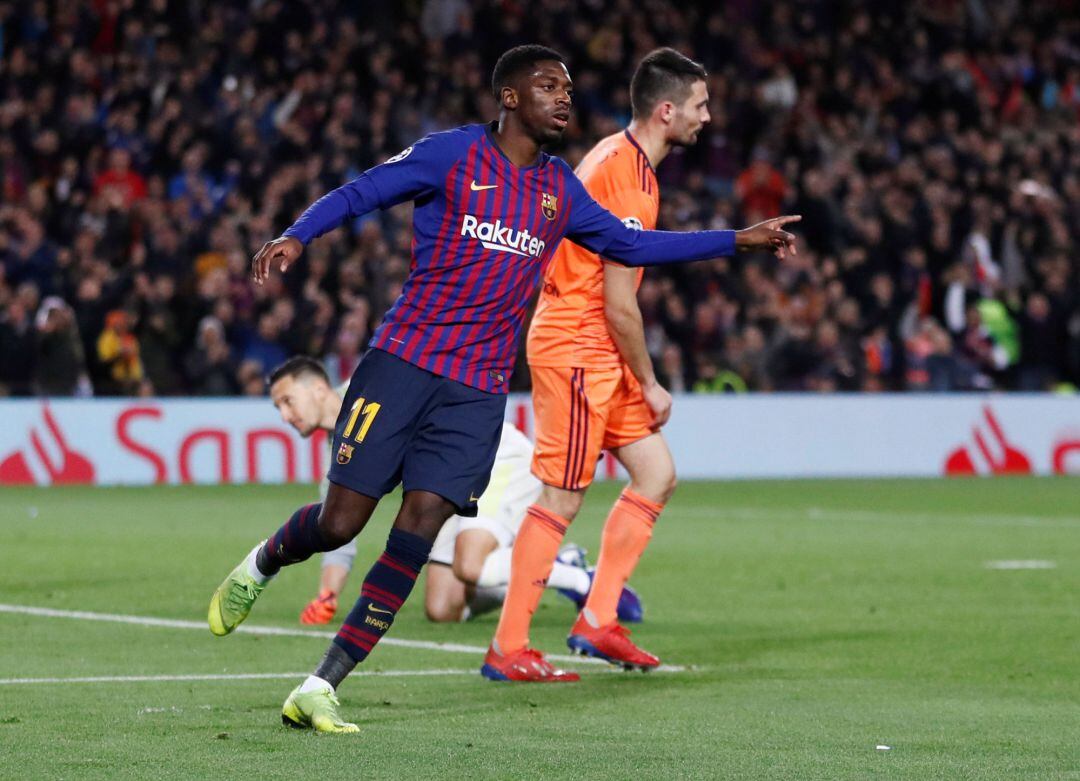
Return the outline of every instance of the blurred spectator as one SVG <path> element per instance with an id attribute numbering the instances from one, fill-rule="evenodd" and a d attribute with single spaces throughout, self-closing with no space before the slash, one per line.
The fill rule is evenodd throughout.
<path id="1" fill-rule="evenodd" d="M 157 395 L 169 395 L 178 393 L 182 386 L 180 370 L 176 357 L 183 342 L 174 281 L 168 274 L 157 277 L 152 283 L 146 277 L 142 277 L 148 288 L 144 293 L 144 309 L 139 319 L 140 325 L 138 336 L 141 357 L 146 378 Z"/>
<path id="2" fill-rule="evenodd" d="M 23 283 L 32 283 L 42 294 L 50 294 L 56 291 L 56 278 L 58 253 L 55 244 L 46 237 L 44 226 L 27 212 L 21 210 L 13 214 L 10 222 L 12 229 L 7 243 L 8 249 L 4 254 L 5 278 L 9 285 L 17 286 Z"/>
<path id="3" fill-rule="evenodd" d="M 266 394 L 265 376 L 267 372 L 259 362 L 253 359 L 247 359 L 242 362 L 237 370 L 236 381 L 242 395 L 259 397 Z"/>
<path id="4" fill-rule="evenodd" d="M 237 393 L 236 370 L 225 335 L 225 330 L 220 320 L 212 316 L 206 316 L 198 325 L 197 345 L 188 355 L 185 362 L 185 368 L 192 391 L 197 395 L 212 396 L 225 396 Z"/>
<path id="5" fill-rule="evenodd" d="M 257 331 L 249 337 L 242 358 L 243 362 L 259 367 L 268 374 L 274 367 L 284 362 L 289 356 L 289 350 L 279 341 L 282 331 L 281 318 L 272 311 L 266 311 L 259 317 Z"/>
<path id="6" fill-rule="evenodd" d="M 97 353 L 98 359 L 105 372 L 106 382 L 97 390 L 104 395 L 136 395 L 144 377 L 143 366 L 140 355 L 139 342 L 132 331 L 134 314 L 126 310 L 119 309 L 108 312 L 105 319 L 105 326 L 97 340 Z"/>
<path id="7" fill-rule="evenodd" d="M 862 339 L 863 364 L 865 368 L 862 389 L 868 391 L 881 391 L 889 388 L 889 380 L 895 370 L 896 366 L 892 340 L 888 336 L 885 325 L 878 325 L 870 330 Z"/>
<path id="8" fill-rule="evenodd" d="M 37 292 L 32 283 L 24 283 L 16 294 L 10 297 L 0 312 L 0 394 L 7 395 L 23 396 L 32 394 L 37 352 L 36 336 L 32 314 L 37 308 Z"/>
<path id="9" fill-rule="evenodd" d="M 355 318 L 351 318 L 352 322 L 344 325 L 338 333 L 334 343 L 334 350 L 326 356 L 326 366 L 328 375 L 335 384 L 347 382 L 358 364 L 366 345 L 367 337 L 366 330 L 357 323 Z"/>
<path id="10" fill-rule="evenodd" d="M 963 381 L 956 360 L 953 356 L 951 340 L 947 332 L 931 317 L 924 317 L 919 322 L 916 330 L 907 340 L 905 344 L 906 353 L 907 387 L 912 390 L 940 392 L 961 389 Z"/>
<path id="11" fill-rule="evenodd" d="M 95 196 L 106 196 L 106 199 L 118 203 L 123 209 L 130 209 L 132 205 L 146 197 L 147 193 L 146 184 L 141 175 L 131 169 L 131 156 L 127 149 L 115 148 L 108 152 L 108 167 L 94 179 L 93 192 Z"/>
<path id="12" fill-rule="evenodd" d="M 1018 356 L 1022 359 L 1017 387 L 1024 391 L 1041 391 L 1052 390 L 1059 378 L 1059 369 L 1064 363 L 1062 352 L 1064 331 L 1063 324 L 1054 319 L 1048 298 L 1043 293 L 1033 292 L 1028 296 L 1023 312 L 1019 315 L 1021 340 Z"/>
<path id="13" fill-rule="evenodd" d="M 857 345 L 843 340 L 838 324 L 829 320 L 823 320 L 818 324 L 815 336 L 816 367 L 813 372 L 814 388 L 820 391 L 834 391 L 838 390 L 853 391 L 859 389 L 859 374 L 857 370 L 859 364 Z"/>
<path id="14" fill-rule="evenodd" d="M 784 203 L 788 196 L 788 187 L 783 175 L 770 164 L 768 152 L 760 148 L 754 152 L 750 166 L 736 177 L 735 192 L 748 223 L 752 224 L 780 214 Z"/>
<path id="15" fill-rule="evenodd" d="M 987 389 L 992 387 L 992 373 L 1004 367 L 1005 357 L 995 344 L 990 333 L 983 323 L 978 304 L 970 304 L 965 311 L 965 325 L 959 336 L 958 358 L 966 375 L 964 382 L 964 389 Z"/>
<path id="16" fill-rule="evenodd" d="M 37 343 L 37 353 L 34 363 L 36 392 L 45 396 L 59 396 L 88 395 L 90 386 L 82 343 L 78 333 L 74 313 L 69 306 L 57 297 L 49 297 L 43 301 L 36 315 Z"/>
<path id="17" fill-rule="evenodd" d="M 682 360 L 682 352 L 677 345 L 670 343 L 664 346 L 660 363 L 657 369 L 657 376 L 662 385 L 674 394 L 689 391 L 689 384 L 687 380 L 687 373 Z"/>

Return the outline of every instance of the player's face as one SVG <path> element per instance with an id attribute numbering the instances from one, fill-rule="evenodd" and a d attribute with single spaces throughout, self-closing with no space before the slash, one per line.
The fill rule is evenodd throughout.
<path id="1" fill-rule="evenodd" d="M 304 438 L 311 436 L 318 427 L 320 415 L 318 395 L 313 381 L 286 376 L 280 379 L 271 386 L 270 391 L 271 400 L 280 413 L 282 421 L 291 426 Z"/>
<path id="2" fill-rule="evenodd" d="M 678 146 L 689 146 L 695 144 L 703 126 L 710 121 L 710 115 L 708 109 L 708 96 L 706 84 L 704 80 L 693 83 L 689 97 L 678 106 L 671 130 L 671 144 Z"/>
<path id="3" fill-rule="evenodd" d="M 573 85 L 565 65 L 557 61 L 542 61 L 537 63 L 532 72 L 520 80 L 518 112 L 523 125 L 540 145 L 560 140 L 569 121 L 573 95 Z"/>

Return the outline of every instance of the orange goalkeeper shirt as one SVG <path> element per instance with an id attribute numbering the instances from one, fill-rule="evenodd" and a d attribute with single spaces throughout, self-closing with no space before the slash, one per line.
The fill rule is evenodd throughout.
<path id="1" fill-rule="evenodd" d="M 541 293 L 527 339 L 528 362 L 532 366 L 602 368 L 620 366 L 623 361 L 608 331 L 604 308 L 603 283 L 603 258 L 568 240 L 559 245 L 545 273 Z M 583 159 L 575 172 L 591 196 L 602 206 L 632 227 L 651 230 L 655 228 L 659 206 L 659 190 L 657 180 L 645 154 L 627 130 L 601 140 Z M 639 269 L 637 280 L 639 286 L 644 270 Z"/>

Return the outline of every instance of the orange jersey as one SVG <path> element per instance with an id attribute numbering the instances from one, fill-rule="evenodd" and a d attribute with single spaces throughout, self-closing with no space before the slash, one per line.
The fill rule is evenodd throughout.
<path id="1" fill-rule="evenodd" d="M 565 239 L 559 245 L 545 273 L 542 290 L 527 340 L 528 363 L 532 366 L 602 368 L 622 365 L 622 359 L 608 331 L 604 308 L 603 283 L 603 261 L 600 256 Z M 659 206 L 659 185 L 646 156 L 627 130 L 602 139 L 583 159 L 575 172 L 589 194 L 602 206 L 629 225 L 650 230 L 655 228 Z M 644 270 L 638 269 L 639 286 Z"/>

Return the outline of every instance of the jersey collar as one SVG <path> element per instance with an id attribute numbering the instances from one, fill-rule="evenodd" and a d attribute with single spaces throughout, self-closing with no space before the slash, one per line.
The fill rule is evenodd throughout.
<path id="1" fill-rule="evenodd" d="M 538 162 L 529 166 L 518 166 L 509 159 L 498 144 L 493 134 L 499 124 L 496 119 L 484 125 L 485 134 L 490 145 L 514 170 L 523 171 L 529 171 L 538 169 L 542 167 L 547 163 L 550 156 L 546 154 L 543 150 L 540 150 Z"/>
<path id="2" fill-rule="evenodd" d="M 624 129 L 624 135 L 644 159 L 650 170 L 654 170 L 653 169 L 648 157 L 628 129 Z"/>

